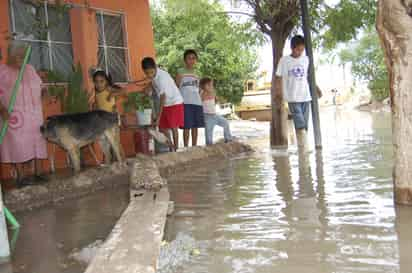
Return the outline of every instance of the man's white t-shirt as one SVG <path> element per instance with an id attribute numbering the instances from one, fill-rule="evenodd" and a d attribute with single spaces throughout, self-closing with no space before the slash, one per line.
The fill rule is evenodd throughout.
<path id="1" fill-rule="evenodd" d="M 308 78 L 309 58 L 303 55 L 297 59 L 291 56 L 284 56 L 280 59 L 276 73 L 276 76 L 282 77 L 282 82 L 283 96 L 285 101 L 290 102 L 307 102 L 312 100 L 308 83 L 307 76 Z"/>
<path id="2" fill-rule="evenodd" d="M 171 106 L 181 104 L 183 103 L 183 98 L 175 82 L 171 76 L 165 71 L 159 68 L 157 68 L 156 74 L 153 80 L 152 79 L 152 84 L 153 88 L 158 96 L 165 94 L 166 97 L 165 102 L 165 106 Z"/>

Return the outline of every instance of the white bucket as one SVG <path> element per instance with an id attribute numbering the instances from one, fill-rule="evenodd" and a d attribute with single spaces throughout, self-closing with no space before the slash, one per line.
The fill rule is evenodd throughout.
<path id="1" fill-rule="evenodd" d="M 146 109 L 142 112 L 138 111 L 136 112 L 137 120 L 137 125 L 142 126 L 147 126 L 152 124 L 152 109 Z"/>

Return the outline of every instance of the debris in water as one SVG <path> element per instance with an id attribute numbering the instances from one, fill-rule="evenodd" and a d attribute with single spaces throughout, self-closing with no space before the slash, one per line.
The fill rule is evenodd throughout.
<path id="1" fill-rule="evenodd" d="M 168 243 L 162 243 L 162 245 L 159 257 L 158 272 L 161 273 L 174 273 L 179 266 L 190 260 L 192 256 L 200 255 L 200 252 L 197 248 L 196 241 L 191 236 L 182 233 L 178 233 L 175 240 Z"/>
<path id="2" fill-rule="evenodd" d="M 89 264 L 96 254 L 98 250 L 103 243 L 103 241 L 102 240 L 98 240 L 78 251 L 74 250 L 69 256 L 69 258 L 76 260 L 76 261 L 84 263 Z"/>

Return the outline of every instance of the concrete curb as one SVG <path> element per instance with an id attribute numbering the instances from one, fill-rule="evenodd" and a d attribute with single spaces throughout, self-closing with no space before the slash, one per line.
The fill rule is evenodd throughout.
<path id="1" fill-rule="evenodd" d="M 140 163 L 140 172 L 136 173 L 142 178 L 145 178 L 147 184 L 153 184 L 153 179 L 145 166 L 148 160 L 152 160 L 156 165 L 161 176 L 165 177 L 181 171 L 187 168 L 188 164 L 195 164 L 206 161 L 210 161 L 232 157 L 237 154 L 251 152 L 254 150 L 248 145 L 236 142 L 226 144 L 217 144 L 206 147 L 194 147 L 183 152 L 162 154 L 154 157 L 140 156 L 127 160 L 127 164 L 116 163 L 106 166 L 85 170 L 76 175 L 68 177 L 52 177 L 48 183 L 42 185 L 30 186 L 20 189 L 14 189 L 9 191 L 4 194 L 4 203 L 12 212 L 23 211 L 38 208 L 65 200 L 78 198 L 100 190 L 129 184 L 130 168 L 135 163 Z"/>
<path id="2" fill-rule="evenodd" d="M 133 198 L 110 234 L 89 265 L 85 272 L 90 273 L 155 273 L 157 269 L 157 262 L 160 251 L 166 220 L 169 203 L 169 193 L 166 187 L 156 193 L 156 198 L 153 198 L 154 194 L 153 192 L 146 191 L 143 196 Z"/>
<path id="3" fill-rule="evenodd" d="M 195 147 L 184 153 L 173 153 L 165 154 L 152 158 L 138 155 L 137 159 L 129 162 L 131 167 L 130 176 L 130 204 L 118 221 L 113 230 L 88 267 L 85 273 L 156 273 L 159 255 L 169 208 L 169 193 L 167 187 L 163 187 L 158 191 L 150 191 L 166 184 L 164 179 L 160 174 L 160 169 L 166 174 L 171 174 L 177 171 L 178 167 L 203 161 L 208 158 L 227 158 L 237 154 L 252 151 L 251 147 L 237 143 L 231 144 L 220 144 L 205 148 Z"/>

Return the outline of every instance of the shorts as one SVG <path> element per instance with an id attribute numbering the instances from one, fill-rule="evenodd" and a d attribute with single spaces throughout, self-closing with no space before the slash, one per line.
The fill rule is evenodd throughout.
<path id="1" fill-rule="evenodd" d="M 308 129 L 308 125 L 310 106 L 310 102 L 306 102 L 292 103 L 291 102 L 287 105 L 289 105 L 289 110 L 292 116 L 293 122 L 294 120 L 295 129 Z"/>
<path id="2" fill-rule="evenodd" d="M 159 128 L 162 129 L 170 129 L 183 127 L 184 123 L 184 108 L 183 104 L 177 104 L 179 105 L 165 106 L 164 105 L 163 110 L 160 117 L 159 124 Z"/>
<path id="3" fill-rule="evenodd" d="M 200 128 L 204 128 L 205 126 L 204 116 L 203 107 L 199 105 L 188 104 L 184 104 L 184 124 L 183 129 Z"/>

